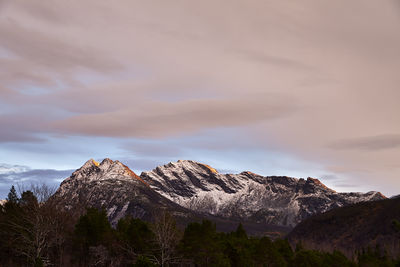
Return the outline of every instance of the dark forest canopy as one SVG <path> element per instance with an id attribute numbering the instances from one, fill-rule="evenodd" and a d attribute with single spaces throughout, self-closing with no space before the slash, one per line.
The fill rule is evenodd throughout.
<path id="1" fill-rule="evenodd" d="M 49 200 L 40 202 L 32 191 L 24 191 L 19 198 L 14 189 L 11 189 L 8 200 L 0 211 L 0 266 L 400 266 L 400 261 L 393 260 L 373 248 L 360 251 L 356 261 L 351 261 L 338 251 L 327 253 L 305 249 L 299 244 L 294 250 L 286 239 L 271 240 L 267 237 L 249 237 L 242 225 L 238 225 L 236 230 L 229 233 L 217 232 L 215 224 L 207 220 L 189 223 L 185 229 L 179 229 L 173 218 L 168 212 L 161 210 L 151 223 L 130 217 L 121 218 L 115 228 L 111 227 L 105 210 L 87 207 L 86 213 L 76 219 L 67 212 L 59 209 Z M 397 221 L 394 226 L 398 227 Z"/>

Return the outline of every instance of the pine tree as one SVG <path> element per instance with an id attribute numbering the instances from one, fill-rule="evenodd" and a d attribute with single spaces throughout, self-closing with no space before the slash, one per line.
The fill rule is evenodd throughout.
<path id="1" fill-rule="evenodd" d="M 246 239 L 248 238 L 245 230 L 242 224 L 243 223 L 240 223 L 237 228 L 235 233 L 236 237 L 242 239 Z"/>
<path id="2" fill-rule="evenodd" d="M 19 199 L 14 186 L 13 184 L 12 186 L 9 193 L 8 194 L 7 201 L 10 203 L 14 203 L 14 204 L 18 203 Z"/>
<path id="3" fill-rule="evenodd" d="M 400 222 L 399 221 L 394 219 L 392 222 L 392 224 L 394 228 L 397 232 L 400 232 Z"/>

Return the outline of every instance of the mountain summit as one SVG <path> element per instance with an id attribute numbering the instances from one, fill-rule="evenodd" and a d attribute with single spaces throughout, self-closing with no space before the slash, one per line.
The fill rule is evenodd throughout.
<path id="1" fill-rule="evenodd" d="M 132 171 L 125 165 L 117 160 L 118 161 L 114 161 L 106 157 L 101 163 L 99 163 L 92 159 L 88 160 L 82 167 L 77 170 L 72 174 L 71 179 L 83 179 L 100 180 L 115 179 L 113 178 L 132 180 L 132 179 L 140 181 L 142 183 L 147 185 L 141 178 Z"/>

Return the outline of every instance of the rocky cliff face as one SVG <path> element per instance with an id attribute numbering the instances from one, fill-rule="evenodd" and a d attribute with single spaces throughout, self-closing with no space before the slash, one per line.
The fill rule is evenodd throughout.
<path id="1" fill-rule="evenodd" d="M 184 160 L 158 167 L 150 172 L 142 172 L 141 177 L 150 187 L 163 196 L 180 205 L 189 209 L 228 218 L 273 224 L 292 227 L 311 215 L 324 212 L 336 207 L 339 207 L 359 202 L 377 200 L 385 198 L 380 192 L 357 193 L 338 193 L 328 188 L 317 179 L 310 178 L 300 179 L 282 176 L 262 176 L 249 172 L 243 172 L 239 174 L 220 174 L 213 168 L 207 165 L 187 160 Z"/>

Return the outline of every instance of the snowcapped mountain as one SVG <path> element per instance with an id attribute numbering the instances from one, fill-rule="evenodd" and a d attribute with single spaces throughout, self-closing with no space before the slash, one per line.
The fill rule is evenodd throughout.
<path id="1" fill-rule="evenodd" d="M 324 212 L 336 207 L 339 207 L 359 202 L 385 199 L 383 195 L 378 192 L 358 193 L 338 193 L 322 184 L 318 179 L 309 178 L 305 180 L 282 176 L 262 176 L 249 172 L 243 172 L 239 174 L 220 174 L 213 168 L 207 165 L 188 160 L 181 160 L 177 162 L 158 167 L 151 171 L 142 173 L 141 178 L 153 189 L 160 194 L 174 202 L 188 209 L 232 219 L 279 225 L 292 227 L 311 215 Z"/>
<path id="2" fill-rule="evenodd" d="M 165 198 L 156 192 L 145 182 L 125 165 L 118 161 L 113 161 L 107 158 L 100 163 L 93 160 L 88 160 L 82 167 L 77 170 L 68 178 L 63 181 L 53 197 L 57 200 L 58 203 L 67 209 L 72 210 L 76 210 L 78 214 L 83 212 L 86 207 L 104 207 L 111 222 L 115 225 L 119 219 L 128 214 L 138 218 L 149 219 L 152 215 L 151 213 L 161 208 L 167 208 L 170 210 L 178 212 L 185 212 L 185 209 Z"/>

